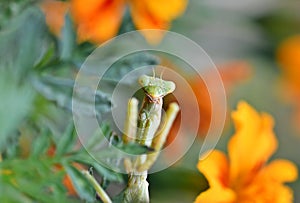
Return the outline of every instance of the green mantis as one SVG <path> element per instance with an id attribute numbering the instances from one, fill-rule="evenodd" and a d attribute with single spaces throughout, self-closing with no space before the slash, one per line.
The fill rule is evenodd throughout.
<path id="1" fill-rule="evenodd" d="M 175 84 L 170 81 L 166 81 L 159 78 L 144 75 L 139 78 L 139 82 L 144 91 L 145 95 L 140 111 L 138 111 L 138 100 L 134 98 L 131 98 L 128 103 L 128 109 L 123 138 L 124 143 L 135 142 L 153 149 L 153 151 L 147 154 L 140 155 L 133 159 L 125 158 L 124 165 L 129 177 L 127 188 L 125 189 L 123 202 L 128 203 L 149 203 L 149 198 L 147 176 L 148 171 L 156 160 L 166 140 L 167 136 L 179 109 L 178 105 L 175 103 L 170 104 L 163 119 L 162 118 L 162 113 L 163 97 L 171 93 L 175 90 Z M 104 203 L 111 203 L 113 202 L 90 173 L 84 170 L 83 174 L 89 181 L 92 184 L 98 195 Z"/>
<path id="2" fill-rule="evenodd" d="M 139 82 L 144 91 L 145 96 L 140 110 L 138 114 L 138 101 L 133 97 L 128 103 L 128 110 L 124 133 L 123 139 L 125 143 L 132 142 L 136 142 L 140 144 L 145 145 L 153 149 L 153 152 L 138 156 L 135 160 L 125 159 L 124 162 L 125 168 L 129 175 L 128 187 L 125 191 L 124 198 L 124 202 L 140 202 L 142 203 L 149 202 L 148 183 L 146 180 L 147 176 L 147 172 L 154 163 L 158 156 L 166 140 L 168 133 L 179 110 L 177 103 L 171 103 L 162 122 L 161 121 L 162 113 L 163 97 L 171 93 L 175 90 L 175 84 L 170 81 L 166 81 L 159 78 L 144 75 L 139 78 Z"/>

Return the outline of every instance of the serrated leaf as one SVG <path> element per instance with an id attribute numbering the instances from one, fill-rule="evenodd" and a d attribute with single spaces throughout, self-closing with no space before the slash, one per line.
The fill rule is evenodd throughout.
<path id="1" fill-rule="evenodd" d="M 71 108 L 71 102 L 72 86 L 69 85 L 70 80 L 61 78 L 37 76 L 32 78 L 32 83 L 36 90 L 49 100 L 51 101 L 55 101 L 59 106 L 69 109 Z"/>
<path id="2" fill-rule="evenodd" d="M 4 202 L 14 203 L 18 203 L 22 202 L 23 203 L 32 203 L 32 200 L 24 194 L 23 194 L 18 190 L 16 189 L 12 186 L 8 184 L 6 184 L 4 185 L 0 180 L 0 202 L 6 203 Z"/>
<path id="3" fill-rule="evenodd" d="M 100 175 L 104 177 L 108 180 L 110 181 L 123 182 L 123 178 L 121 174 L 115 172 L 103 166 L 94 159 L 86 152 L 82 152 L 82 153 L 75 155 L 72 157 L 70 158 L 74 161 L 88 165 L 93 167 L 99 174 Z"/>
<path id="4" fill-rule="evenodd" d="M 41 58 L 41 59 L 35 66 L 35 68 L 40 69 L 38 68 L 44 67 L 51 62 L 51 59 L 54 59 L 55 55 L 55 48 L 54 43 L 50 43 L 52 44 L 49 44 L 49 48 L 48 49 L 45 53 Z"/>
<path id="5" fill-rule="evenodd" d="M 93 133 L 93 134 L 88 140 L 86 145 L 85 146 L 86 149 L 89 150 L 94 150 L 92 149 L 101 143 L 103 143 L 104 139 L 107 139 L 104 136 L 102 131 L 100 130 L 102 129 L 99 129 L 94 132 L 96 133 Z"/>
<path id="6" fill-rule="evenodd" d="M 0 111 L 0 151 L 7 147 L 6 143 L 9 137 L 17 134 L 12 131 L 16 131 L 17 127 L 22 121 L 30 112 L 32 105 L 34 97 L 34 93 L 31 88 L 28 84 L 18 85 L 18 79 L 12 73 L 3 67 L 0 66 L 0 96 L 1 100 Z"/>
<path id="7" fill-rule="evenodd" d="M 50 145 L 50 135 L 49 130 L 44 130 L 34 141 L 32 145 L 32 152 L 31 154 L 33 157 L 37 157 L 41 155 L 42 154 L 44 154 L 49 147 Z"/>
<path id="8" fill-rule="evenodd" d="M 42 159 L 38 158 L 31 159 L 33 158 L 25 159 L 14 159 L 8 160 L 6 159 L 1 163 L 3 167 L 2 168 L 7 171 L 11 171 L 9 176 L 6 178 L 2 178 L 3 176 L 0 179 L 0 187 L 2 186 L 6 187 L 13 186 L 20 194 L 24 194 L 25 196 L 30 198 L 31 202 L 35 202 L 48 203 L 55 202 L 57 196 L 61 197 L 59 202 L 70 202 L 65 195 L 65 190 L 57 190 L 55 189 L 61 187 L 62 183 L 61 180 L 63 173 L 58 173 L 60 172 L 53 173 L 52 164 L 52 159 Z M 3 184 L 1 184 L 2 180 L 7 181 Z M 54 190 L 56 190 L 56 194 L 54 194 Z M 9 200 L 4 202 L 10 202 Z"/>
<path id="9" fill-rule="evenodd" d="M 32 184 L 31 180 L 27 177 L 20 177 L 16 179 L 16 182 L 18 186 L 18 189 L 27 195 L 32 197 L 39 202 L 46 203 L 51 203 L 53 200 L 51 196 L 50 195 L 46 197 L 44 193 L 43 195 L 43 191 L 44 189 L 42 185 L 35 183 L 36 184 Z M 38 194 L 40 195 L 35 195 Z"/>
<path id="10" fill-rule="evenodd" d="M 127 144 L 123 144 L 123 143 L 116 146 L 118 148 L 126 153 L 131 154 L 138 155 L 146 153 L 150 151 L 153 151 L 153 149 L 148 147 L 144 145 L 141 145 L 137 143 L 131 143 L 133 142 Z"/>
<path id="11" fill-rule="evenodd" d="M 71 59 L 74 49 L 76 45 L 76 35 L 74 31 L 73 24 L 69 14 L 68 13 L 65 17 L 65 22 L 64 26 L 62 30 L 62 39 L 61 39 L 59 44 L 60 52 L 60 58 L 63 60 L 67 60 Z"/>
<path id="12" fill-rule="evenodd" d="M 143 67 L 144 66 L 148 66 L 157 65 L 159 62 L 159 58 L 149 53 L 142 52 L 138 53 L 137 53 L 126 56 L 114 63 L 107 71 L 102 78 L 118 82 L 128 73 L 137 68 Z M 128 81 L 128 83 L 137 82 L 135 81 Z"/>
<path id="13" fill-rule="evenodd" d="M 0 38 L 0 62 L 5 65 L 9 65 L 13 68 L 17 76 L 21 78 L 30 74 L 32 68 L 39 62 L 45 53 L 48 49 L 49 38 L 47 30 L 47 26 L 45 24 L 44 16 L 40 9 L 33 7 L 23 11 L 21 15 L 16 18 L 11 20 L 7 27 L 5 27 L 6 32 L 2 32 Z"/>
<path id="14" fill-rule="evenodd" d="M 72 100 L 73 104 L 73 106 L 77 107 L 72 109 L 74 114 L 78 114 L 84 116 L 89 116 L 94 115 L 95 111 L 96 112 L 96 116 L 101 119 L 101 115 L 110 111 L 111 111 L 112 102 L 110 97 L 102 91 L 100 90 L 92 91 L 94 90 L 85 87 L 83 88 L 77 87 L 74 92 Z"/>
<path id="15" fill-rule="evenodd" d="M 122 175 L 111 170 L 103 166 L 95 161 L 94 162 L 90 164 L 95 168 L 96 171 L 108 180 L 111 181 L 122 182 L 124 181 Z"/>
<path id="16" fill-rule="evenodd" d="M 38 76 L 32 77 L 32 83 L 36 90 L 49 100 L 57 103 L 61 107 L 73 112 L 74 114 L 93 115 L 96 108 L 96 115 L 98 116 L 111 110 L 111 100 L 106 94 L 99 90 L 95 92 L 90 89 L 85 88 L 83 89 L 76 89 L 75 95 L 73 92 L 73 88 L 74 82 L 72 79 L 62 78 L 50 76 L 40 76 L 36 75 Z M 77 107 L 81 107 L 76 109 L 72 109 L 72 101 Z M 91 95 L 95 95 L 95 100 L 96 101 L 92 100 L 93 96 Z"/>
<path id="17" fill-rule="evenodd" d="M 57 144 L 56 153 L 57 156 L 60 156 L 71 151 L 73 147 L 76 142 L 77 138 L 76 130 L 75 129 L 74 124 L 75 123 L 71 122 L 65 131 L 64 135 L 63 133 Z"/>
<path id="18" fill-rule="evenodd" d="M 132 18 L 129 10 L 126 10 L 126 11 L 123 17 L 121 26 L 120 26 L 118 35 L 119 35 L 129 32 L 136 30 L 136 28 L 132 20 Z"/>
<path id="19" fill-rule="evenodd" d="M 88 181 L 80 171 L 79 171 L 74 167 L 67 164 L 64 164 L 64 168 L 65 168 L 68 174 L 71 178 L 71 179 L 76 191 L 80 197 L 82 199 L 88 201 L 94 201 L 95 199 L 95 192 L 94 190 Z"/>

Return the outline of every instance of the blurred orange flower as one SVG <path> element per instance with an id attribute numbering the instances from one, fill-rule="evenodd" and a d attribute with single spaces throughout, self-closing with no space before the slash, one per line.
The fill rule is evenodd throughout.
<path id="1" fill-rule="evenodd" d="M 300 117 L 300 34 L 295 36 L 291 37 L 282 42 L 278 48 L 277 55 L 277 59 L 282 71 L 282 76 L 284 87 L 284 93 L 287 94 L 287 98 L 292 102 L 295 108 L 295 123 L 297 127 L 299 127 Z"/>
<path id="2" fill-rule="evenodd" d="M 64 23 L 64 17 L 69 7 L 69 3 L 60 1 L 45 0 L 41 5 L 41 8 L 42 10 L 45 14 L 46 22 L 49 27 L 50 31 L 58 36 L 60 35 L 62 27 L 63 27 Z"/>
<path id="3" fill-rule="evenodd" d="M 210 94 L 204 81 L 200 76 L 194 75 L 188 78 L 188 82 L 193 91 L 196 98 L 201 117 L 199 121 L 199 125 L 198 134 L 201 137 L 205 137 L 207 133 L 211 123 L 212 111 Z M 238 84 L 240 82 L 245 80 L 250 77 L 251 73 L 251 66 L 247 62 L 241 61 L 234 61 L 218 65 L 218 69 L 227 94 L 228 95 L 233 86 Z M 176 91 L 178 91 L 179 98 L 166 97 L 164 102 L 166 107 L 172 102 L 177 100 L 175 99 L 187 101 L 182 104 L 181 108 L 189 114 L 192 119 L 195 113 L 195 109 L 193 109 L 192 100 L 190 95 L 187 95 L 186 91 L 183 85 L 180 84 L 180 81 L 175 81 L 176 85 Z M 180 113 L 176 118 L 168 136 L 167 144 L 173 141 L 178 133 L 178 129 L 182 126 L 188 128 L 192 127 L 189 121 L 184 121 L 181 124 L 181 117 Z M 214 80 L 213 74 L 208 71 L 204 74 L 206 74 L 210 80 Z M 175 66 L 169 63 L 164 62 L 164 66 L 170 67 Z M 182 73 L 183 75 L 186 73 Z"/>
<path id="4" fill-rule="evenodd" d="M 54 34 L 59 35 L 64 23 L 64 16 L 69 9 L 77 28 L 78 42 L 89 41 L 96 43 L 100 43 L 113 37 L 116 35 L 119 29 L 126 6 L 128 4 L 133 21 L 137 29 L 169 29 L 170 25 L 170 22 L 179 16 L 184 12 L 187 5 L 187 0 L 109 0 L 88 0 L 84 1 L 80 0 L 72 0 L 69 2 L 64 2 L 51 0 L 47 0 L 42 3 L 41 7 L 46 16 L 46 21 L 50 28 L 50 29 Z M 147 35 L 147 32 L 142 32 L 149 41 L 154 43 L 158 41 L 162 36 Z"/>
<path id="5" fill-rule="evenodd" d="M 195 203 L 246 203 L 250 202 L 279 203 L 291 203 L 293 200 L 293 194 L 290 188 L 282 183 L 296 181 L 298 173 L 296 166 L 291 162 L 287 160 L 278 159 L 267 164 L 267 161 L 276 150 L 278 145 L 277 140 L 273 132 L 273 118 L 269 115 L 265 113 L 260 114 L 245 102 L 239 102 L 237 111 L 232 113 L 232 117 L 236 128 L 236 132 L 228 143 L 228 158 L 222 151 L 214 150 L 204 156 L 204 159 L 199 161 L 197 166 L 199 171 L 203 173 L 209 182 L 210 188 L 202 193 L 196 198 Z"/>

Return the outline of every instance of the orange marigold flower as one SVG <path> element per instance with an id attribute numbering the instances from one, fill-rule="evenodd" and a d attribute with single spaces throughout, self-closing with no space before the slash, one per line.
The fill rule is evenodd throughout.
<path id="1" fill-rule="evenodd" d="M 277 53 L 277 60 L 281 68 L 282 72 L 282 79 L 284 87 L 284 92 L 289 100 L 292 102 L 295 108 L 294 113 L 295 111 L 295 123 L 297 127 L 299 127 L 298 123 L 300 122 L 300 70 L 300 35 L 296 35 L 289 38 L 283 41 L 278 48 Z"/>
<path id="2" fill-rule="evenodd" d="M 125 9 L 124 8 L 125 0 L 84 0 L 86 1 L 78 0 L 71 0 L 71 14 L 77 27 L 78 41 L 91 41 L 96 43 L 100 43 L 113 37 L 117 34 L 119 27 L 121 23 L 123 14 Z"/>
<path id="3" fill-rule="evenodd" d="M 199 127 L 198 134 L 201 137 L 205 137 L 207 133 L 211 123 L 212 112 L 211 101 L 210 95 L 204 80 L 200 76 L 194 75 L 188 78 L 188 82 L 192 89 L 196 97 L 198 106 L 201 116 L 199 123 Z M 248 79 L 251 75 L 252 68 L 247 62 L 243 61 L 233 61 L 218 65 L 218 70 L 219 72 L 226 91 L 226 95 L 229 95 L 232 88 L 239 83 Z M 187 102 L 181 105 L 181 109 L 185 109 L 192 118 L 195 112 L 191 103 L 191 96 L 186 94 L 186 89 L 181 87 L 183 87 L 180 82 L 175 80 L 176 85 L 177 83 L 176 91 L 180 93 L 178 95 L 181 97 L 176 99 L 180 100 L 184 100 Z M 175 120 L 168 137 L 168 142 L 171 142 L 178 135 L 178 130 L 182 124 L 181 121 L 180 112 Z M 169 96 L 165 98 L 166 107 L 172 102 L 176 101 L 175 98 Z M 214 76 L 209 70 L 205 74 L 207 75 L 209 80 L 215 80 Z M 175 66 L 172 64 L 164 60 L 162 65 L 169 67 Z M 184 121 L 183 125 L 188 128 L 192 127 L 188 121 Z M 186 73 L 182 73 L 183 75 Z"/>
<path id="4" fill-rule="evenodd" d="M 170 22 L 179 16 L 185 11 L 187 4 L 187 0 L 129 0 L 130 9 L 132 18 L 135 25 L 138 30 L 147 29 L 157 29 L 166 30 L 170 28 Z M 146 38 L 149 42 L 155 43 L 160 40 L 162 36 L 157 33 L 157 35 L 153 35 L 153 33 L 141 32 Z"/>
<path id="5" fill-rule="evenodd" d="M 64 17 L 66 14 L 69 8 L 69 3 L 67 2 L 47 0 L 45 0 L 41 5 L 41 10 L 44 12 L 46 20 L 47 25 L 48 25 L 51 32 L 58 36 L 60 36 L 60 34 L 64 24 Z"/>
<path id="6" fill-rule="evenodd" d="M 278 62 L 280 65 L 285 81 L 289 83 L 291 88 L 299 92 L 300 94 L 300 35 L 296 35 L 296 36 L 291 37 L 281 43 L 278 49 L 277 54 L 277 58 Z"/>
<path id="7" fill-rule="evenodd" d="M 293 194 L 291 189 L 282 183 L 295 181 L 298 175 L 297 168 L 293 163 L 287 160 L 276 159 L 267 165 L 267 161 L 276 150 L 278 145 L 277 140 L 273 132 L 273 118 L 269 115 L 265 113 L 260 114 L 245 102 L 239 102 L 237 111 L 232 113 L 232 117 L 236 128 L 236 132 L 228 143 L 228 158 L 222 151 L 214 150 L 205 156 L 203 160 L 200 160 L 197 166 L 199 170 L 205 175 L 209 183 L 210 188 L 202 193 L 196 198 L 195 203 L 245 203 L 252 202 L 275 203 L 291 203 L 293 200 Z"/>
<path id="8" fill-rule="evenodd" d="M 187 5 L 187 0 L 106 0 L 88 0 L 84 1 L 80 0 L 72 0 L 69 2 L 63 2 L 51 0 L 47 0 L 40 5 L 46 16 L 46 21 L 50 28 L 50 30 L 58 36 L 64 23 L 64 16 L 69 8 L 77 29 L 77 33 L 79 42 L 85 41 L 89 41 L 97 43 L 100 43 L 113 37 L 117 34 L 122 20 L 123 15 L 128 3 L 130 9 L 132 18 L 135 24 L 137 29 L 168 29 L 170 26 L 170 22 L 176 18 L 184 12 Z M 147 35 L 147 32 L 142 32 L 149 41 L 154 43 L 161 39 L 162 36 Z"/>

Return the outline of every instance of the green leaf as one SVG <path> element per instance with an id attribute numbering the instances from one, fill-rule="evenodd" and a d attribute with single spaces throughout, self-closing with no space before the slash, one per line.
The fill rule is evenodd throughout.
<path id="1" fill-rule="evenodd" d="M 89 150 L 94 150 L 92 149 L 98 145 L 98 144 L 103 142 L 104 140 L 105 139 L 106 139 L 104 135 L 103 136 L 103 131 L 100 130 L 102 129 L 97 129 L 88 140 L 86 145 L 85 146 L 86 149 Z"/>
<path id="2" fill-rule="evenodd" d="M 76 142 L 77 138 L 76 130 L 75 129 L 74 124 L 72 121 L 67 128 L 64 134 L 63 133 L 57 144 L 56 153 L 57 156 L 60 156 L 71 151 L 73 147 Z"/>
<path id="3" fill-rule="evenodd" d="M 64 174 L 62 171 L 55 171 L 54 173 L 53 167 L 55 162 L 53 162 L 53 158 L 45 157 L 35 157 L 37 158 L 21 159 L 4 159 L 0 164 L 1 170 L 8 171 L 7 174 L 3 173 L 0 173 L 0 202 L 39 202 L 43 203 L 62 202 L 75 202 L 74 200 L 70 200 L 66 194 L 66 190 L 62 184 L 62 178 Z M 9 194 L 4 194 L 4 198 L 1 192 L 4 191 L 14 191 L 15 195 Z"/>
<path id="4" fill-rule="evenodd" d="M 83 174 L 74 167 L 70 165 L 66 164 L 64 164 L 64 168 L 65 168 L 68 174 L 71 178 L 71 179 L 76 191 L 80 197 L 81 198 L 84 200 L 89 201 L 94 201 L 95 199 L 95 192 L 93 188 L 90 184 L 88 180 L 85 178 Z"/>
<path id="5" fill-rule="evenodd" d="M 0 202 L 18 203 L 22 202 L 23 203 L 32 203 L 32 200 L 24 194 L 23 194 L 18 190 L 16 189 L 12 186 L 7 183 L 4 183 L 0 181 Z"/>
<path id="6" fill-rule="evenodd" d="M 72 79 L 57 77 L 49 76 L 43 76 L 37 75 L 34 77 L 32 77 L 32 83 L 36 90 L 49 100 L 54 101 L 57 105 L 66 109 L 72 112 L 72 102 L 76 104 L 82 108 L 77 109 L 73 109 L 73 113 L 77 113 L 87 115 L 93 115 L 95 108 L 97 117 L 98 116 L 111 110 L 111 100 L 106 94 L 99 90 L 95 92 L 90 89 L 86 89 L 81 92 L 77 94 L 73 94 L 73 88 L 74 82 Z M 95 94 L 95 101 L 90 99 L 91 98 L 91 94 Z"/>
<path id="7" fill-rule="evenodd" d="M 124 34 L 124 33 L 136 30 L 136 28 L 132 20 L 132 18 L 130 14 L 130 11 L 127 9 L 123 17 L 121 26 L 120 27 L 118 35 Z"/>
<path id="8" fill-rule="evenodd" d="M 0 111 L 0 151 L 7 147 L 6 143 L 9 137 L 17 134 L 13 133 L 26 116 L 30 113 L 34 97 L 34 93 L 31 87 L 27 84 L 19 85 L 18 80 L 14 74 L 3 67 L 0 66 L 0 96 L 1 100 Z"/>
<path id="9" fill-rule="evenodd" d="M 117 144 L 119 145 L 115 146 L 126 153 L 131 154 L 138 155 L 146 153 L 150 151 L 153 151 L 153 149 L 148 147 L 144 145 L 141 145 L 137 143 L 129 142 L 131 143 L 125 144 Z"/>
<path id="10" fill-rule="evenodd" d="M 62 39 L 61 39 L 59 44 L 60 54 L 60 58 L 63 60 L 70 60 L 73 54 L 73 52 L 76 46 L 76 35 L 74 31 L 73 24 L 69 14 L 68 13 L 65 17 L 65 22 L 64 26 L 62 30 Z"/>
<path id="11" fill-rule="evenodd" d="M 32 151 L 31 155 L 34 157 L 37 157 L 46 152 L 50 145 L 50 133 L 48 129 L 44 129 L 44 133 L 43 131 L 34 141 L 32 145 Z"/>
<path id="12" fill-rule="evenodd" d="M 56 62 L 55 57 L 55 48 L 54 43 L 51 43 L 49 46 L 48 50 L 45 53 L 42 57 L 40 61 L 35 65 L 35 68 L 40 69 L 38 68 L 44 67 L 48 65 L 51 65 L 51 63 Z"/>
<path id="13" fill-rule="evenodd" d="M 49 37 L 45 23 L 44 16 L 40 9 L 33 7 L 26 10 L 19 16 L 11 21 L 8 25 L 0 35 L 0 62 L 6 66 L 10 65 L 18 76 L 19 78 L 23 78 L 31 73 L 31 69 L 42 59 L 43 55 L 47 52 L 49 44 Z"/>
<path id="14" fill-rule="evenodd" d="M 93 163 L 89 163 L 95 168 L 96 171 L 108 180 L 110 181 L 123 182 L 124 182 L 122 175 L 111 170 L 105 167 L 98 163 L 94 160 L 94 162 Z"/>
<path id="15" fill-rule="evenodd" d="M 133 70 L 137 68 L 139 68 L 145 66 L 157 65 L 159 62 L 159 58 L 150 53 L 146 52 L 140 52 L 132 54 L 131 54 L 120 59 L 109 68 L 103 77 L 105 79 L 106 79 L 118 82 L 128 73 Z M 128 81 L 128 83 L 137 82 L 135 81 Z"/>
<path id="16" fill-rule="evenodd" d="M 106 178 L 106 179 L 110 181 L 123 182 L 123 177 L 122 175 L 111 170 L 103 166 L 99 163 L 93 158 L 85 151 L 86 152 L 82 152 L 79 154 L 77 154 L 72 157 L 71 156 L 71 160 L 91 166 L 102 176 Z"/>
<path id="17" fill-rule="evenodd" d="M 32 83 L 35 89 L 50 101 L 54 101 L 61 107 L 68 108 L 66 109 L 71 109 L 71 103 L 72 87 L 73 81 L 69 79 L 60 78 L 49 76 L 42 76 L 36 75 L 36 76 L 32 78 Z"/>

